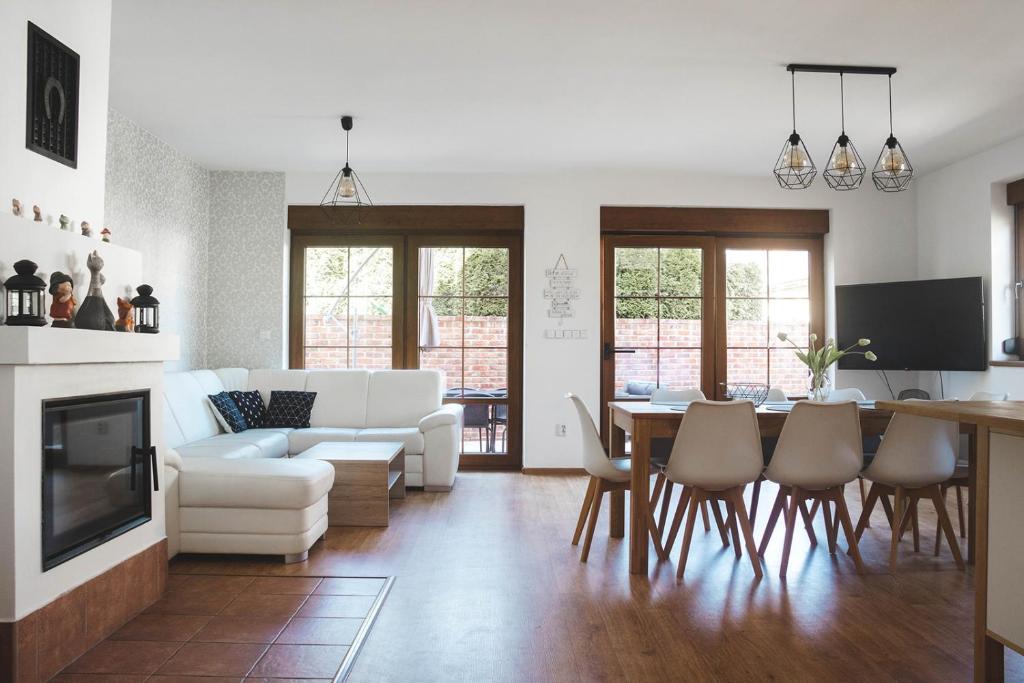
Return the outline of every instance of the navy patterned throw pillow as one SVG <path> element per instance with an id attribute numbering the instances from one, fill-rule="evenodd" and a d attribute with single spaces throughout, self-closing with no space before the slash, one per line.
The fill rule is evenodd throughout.
<path id="1" fill-rule="evenodd" d="M 273 427 L 307 428 L 311 425 L 309 421 L 316 394 L 316 392 L 293 391 L 272 391 L 264 426 Z"/>
<path id="2" fill-rule="evenodd" d="M 241 432 L 248 429 L 248 425 L 243 415 L 234 401 L 227 391 L 207 396 L 215 411 L 215 415 L 218 419 L 218 421 L 225 430 L 235 433 Z"/>
<path id="3" fill-rule="evenodd" d="M 237 405 L 249 428 L 256 428 L 265 426 L 266 409 L 259 391 L 231 391 L 229 394 L 231 398 Z"/>

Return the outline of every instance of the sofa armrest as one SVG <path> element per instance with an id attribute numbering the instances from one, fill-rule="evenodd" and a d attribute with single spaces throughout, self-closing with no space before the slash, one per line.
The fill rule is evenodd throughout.
<path id="1" fill-rule="evenodd" d="M 419 421 L 419 430 L 424 433 L 428 431 L 442 426 L 458 424 L 462 422 L 463 406 L 459 404 L 445 404 L 438 410 L 426 416 Z"/>
<path id="2" fill-rule="evenodd" d="M 173 449 L 168 448 L 163 450 L 163 457 L 164 465 L 179 471 L 182 469 L 182 457 Z"/>

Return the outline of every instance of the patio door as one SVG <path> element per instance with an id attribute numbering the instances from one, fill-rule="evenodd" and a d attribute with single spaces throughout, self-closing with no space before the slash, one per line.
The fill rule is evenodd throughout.
<path id="1" fill-rule="evenodd" d="M 448 389 L 443 401 L 464 405 L 464 413 L 460 466 L 476 468 L 507 469 L 521 467 L 522 311 L 522 249 L 520 236 L 490 235 L 469 236 L 441 235 L 409 237 L 407 252 L 409 276 L 406 281 L 406 357 L 414 367 L 440 369 L 446 373 Z"/>
<path id="2" fill-rule="evenodd" d="M 714 334 L 715 251 L 713 238 L 689 236 L 606 235 L 603 239 L 602 336 L 602 406 L 613 400 L 649 400 L 651 392 L 658 387 L 679 388 L 692 387 L 701 388 L 708 397 L 714 396 L 715 367 Z M 602 427 L 607 423 L 607 413 L 602 410 Z"/>

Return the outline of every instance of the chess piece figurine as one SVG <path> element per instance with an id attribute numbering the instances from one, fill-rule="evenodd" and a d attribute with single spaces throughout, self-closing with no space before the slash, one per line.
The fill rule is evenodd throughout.
<path id="1" fill-rule="evenodd" d="M 101 272 L 105 262 L 95 250 L 88 256 L 86 264 L 90 272 L 90 280 L 88 293 L 84 300 L 75 317 L 75 328 L 109 331 L 114 331 L 114 316 L 103 298 L 102 287 L 106 279 Z"/>
<path id="2" fill-rule="evenodd" d="M 81 226 L 81 235 L 88 237 L 92 237 L 92 230 L 89 222 L 85 221 L 82 221 Z"/>
<path id="3" fill-rule="evenodd" d="M 13 215 L 18 217 L 22 216 L 23 211 L 21 202 L 17 199 L 15 197 L 12 201 L 12 211 Z"/>
<path id="4" fill-rule="evenodd" d="M 73 277 L 56 270 L 50 277 L 49 291 L 52 301 L 49 313 L 52 319 L 51 327 L 70 328 L 74 327 L 75 309 L 77 303 L 73 295 Z"/>
<path id="5" fill-rule="evenodd" d="M 60 229 L 64 231 L 70 230 L 70 220 L 65 214 L 61 214 L 59 218 Z"/>
<path id="6" fill-rule="evenodd" d="M 33 212 L 34 216 L 33 221 L 36 222 L 41 222 L 43 221 L 40 207 L 37 205 L 33 205 Z"/>
<path id="7" fill-rule="evenodd" d="M 111 241 L 110 237 L 112 233 L 107 227 L 104 227 L 100 234 L 101 234 L 101 238 L 103 242 L 110 243 Z"/>
<path id="8" fill-rule="evenodd" d="M 117 296 L 117 301 L 118 319 L 115 323 L 115 330 L 121 332 L 134 332 L 134 322 L 132 314 L 133 307 L 131 301 Z"/>

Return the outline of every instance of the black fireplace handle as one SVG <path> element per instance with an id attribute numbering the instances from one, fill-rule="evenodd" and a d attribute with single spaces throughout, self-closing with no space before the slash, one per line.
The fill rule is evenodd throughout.
<path id="1" fill-rule="evenodd" d="M 151 464 L 153 483 L 153 491 L 160 491 L 157 461 L 157 454 L 155 445 L 148 448 Z"/>

